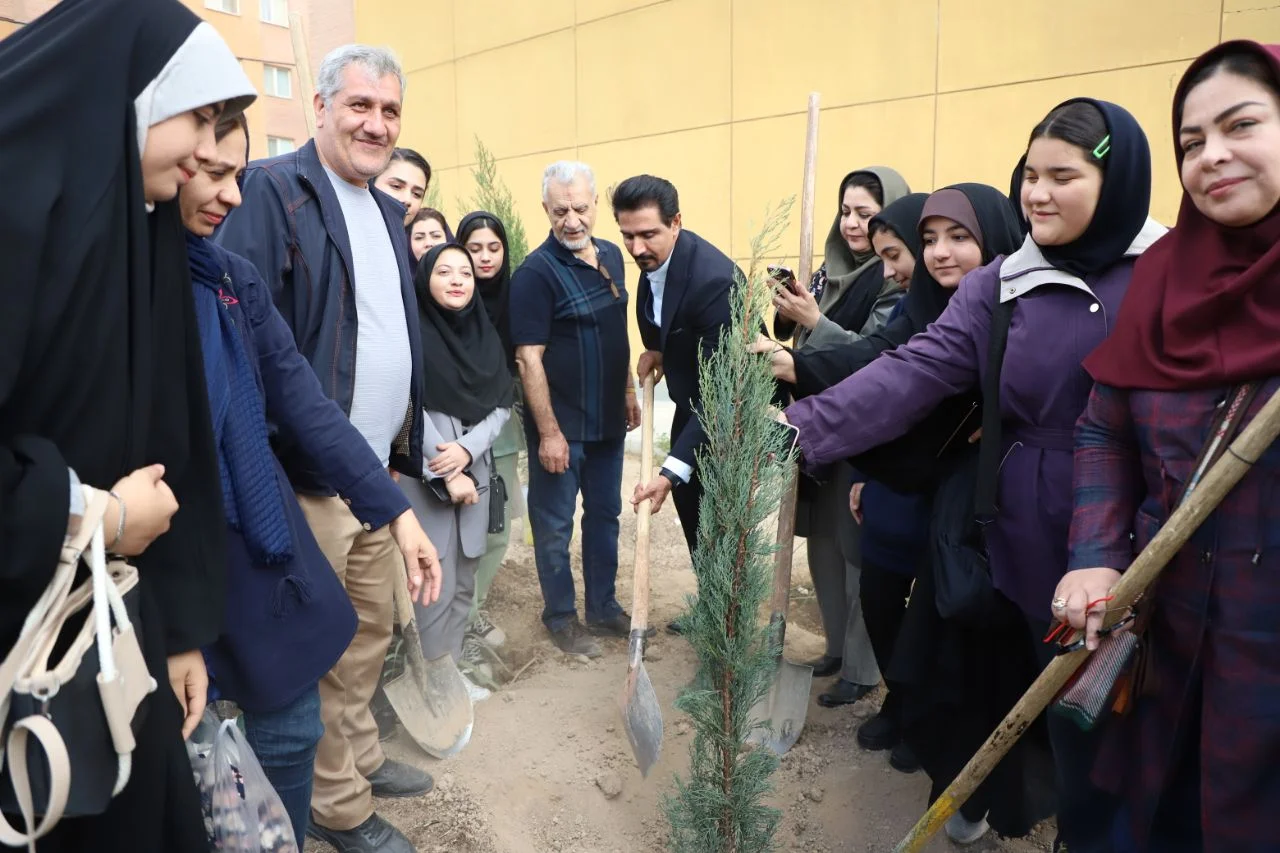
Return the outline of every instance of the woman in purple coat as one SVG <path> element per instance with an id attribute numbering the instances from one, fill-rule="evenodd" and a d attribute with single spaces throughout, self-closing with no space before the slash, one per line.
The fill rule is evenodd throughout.
<path id="1" fill-rule="evenodd" d="M 1145 135 L 1128 111 L 1107 102 L 1079 99 L 1060 104 L 1033 130 L 1017 186 L 1021 213 L 1029 220 L 1031 233 L 1020 250 L 967 275 L 941 317 L 924 332 L 821 395 L 803 400 L 786 410 L 788 419 L 798 427 L 806 464 L 816 464 L 862 452 L 900 436 L 948 396 L 981 387 L 988 372 L 989 335 L 996 302 L 1015 300 L 999 386 L 1002 439 L 995 520 L 984 529 L 994 588 L 1023 612 L 1027 639 L 1045 665 L 1052 653 L 1041 640 L 1050 620 L 1043 603 L 1067 568 L 1067 539 L 1071 515 L 1072 431 L 1087 401 L 1092 381 L 1080 363 L 1108 334 L 1130 280 L 1134 261 L 1164 230 L 1147 218 L 1150 189 L 1150 153 Z M 1076 851 L 1107 850 L 1109 844 L 1097 825 L 1110 823 L 1107 799 L 1088 786 L 1092 741 L 1066 720 L 1050 719 L 1059 794 L 1059 842 Z"/>
<path id="2" fill-rule="evenodd" d="M 1280 371 L 1280 47 L 1233 41 L 1211 49 L 1186 71 L 1174 99 L 1173 134 L 1184 193 L 1176 228 L 1141 258 L 1112 336 L 1084 364 L 1097 383 L 1076 433 L 1075 498 L 1068 572 L 1051 595 L 1053 610 L 1076 627 L 1085 627 L 1087 603 L 1105 597 L 1134 556 L 1170 516 L 1218 419 L 1246 425 L 1277 388 Z M 1157 851 L 1275 851 L 1280 793 L 1280 446 L 1271 447 L 1167 566 L 1148 600 L 1150 620 L 1143 649 L 1147 657 L 1131 713 L 1110 725 L 1096 777 L 1124 795 L 1129 818 L 1116 821 L 1119 848 Z M 1100 614 L 1090 616 L 1088 644 L 1094 647 Z"/>

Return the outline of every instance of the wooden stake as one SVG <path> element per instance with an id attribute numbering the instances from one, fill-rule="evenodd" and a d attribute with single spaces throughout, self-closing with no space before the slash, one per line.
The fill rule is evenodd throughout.
<path id="1" fill-rule="evenodd" d="M 802 287 L 808 287 L 812 276 L 813 264 L 814 214 L 820 95 L 816 92 L 809 94 L 808 105 L 808 117 L 801 204 L 800 252 L 797 283 Z"/>
<path id="2" fill-rule="evenodd" d="M 295 64 L 302 97 L 302 107 L 309 136 L 314 138 L 316 131 L 314 100 L 315 89 L 310 67 L 309 55 L 302 14 L 293 11 L 290 15 L 290 32 L 295 60 Z"/>
<path id="3" fill-rule="evenodd" d="M 1152 584 L 1164 568 L 1251 467 L 1249 460 L 1258 460 L 1280 433 L 1280 392 L 1276 392 L 1204 477 L 1200 484 L 1172 514 L 1159 532 L 1130 566 L 1113 589 L 1107 624 L 1117 622 L 1142 592 Z M 966 801 L 1090 655 L 1087 649 L 1056 657 L 1041 674 L 972 759 L 895 849 L 895 853 L 917 853 Z"/>

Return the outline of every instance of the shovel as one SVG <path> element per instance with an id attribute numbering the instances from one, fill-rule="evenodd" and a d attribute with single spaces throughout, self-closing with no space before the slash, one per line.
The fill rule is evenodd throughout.
<path id="1" fill-rule="evenodd" d="M 777 538 L 779 547 L 775 559 L 775 570 L 771 609 L 770 628 L 776 645 L 775 659 L 776 671 L 770 690 L 752 709 L 752 718 L 762 721 L 747 737 L 748 743 L 765 746 L 778 755 L 783 755 L 796 743 L 805 724 L 813 674 L 812 666 L 794 663 L 786 659 L 783 653 L 792 568 L 794 532 L 799 472 L 793 468 L 789 484 L 779 507 L 778 530 Z"/>
<path id="2" fill-rule="evenodd" d="M 651 515 L 651 501 L 645 500 L 638 508 L 634 561 L 631 628 L 629 637 L 627 674 L 619 701 L 626 733 L 642 775 L 646 776 L 659 755 L 663 736 L 663 723 L 660 705 L 643 661 L 648 623 L 649 591 L 649 539 Z M 653 432 L 654 378 L 652 373 L 644 378 L 643 394 L 641 470 L 644 477 L 650 476 L 653 466 Z"/>
<path id="3" fill-rule="evenodd" d="M 460 752 L 469 742 L 474 723 L 473 707 L 464 679 L 450 655 L 446 654 L 432 661 L 426 661 L 423 654 L 405 573 L 396 572 L 394 591 L 396 608 L 404 636 L 405 666 L 402 674 L 385 682 L 384 692 L 405 729 L 425 752 L 437 759 L 448 758 Z"/>

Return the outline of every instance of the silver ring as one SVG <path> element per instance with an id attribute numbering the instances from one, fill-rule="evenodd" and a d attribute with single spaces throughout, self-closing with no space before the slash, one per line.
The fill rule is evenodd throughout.
<path id="1" fill-rule="evenodd" d="M 1052 608 L 1055 612 L 1059 612 L 1064 611 L 1067 607 L 1067 600 L 1063 598 L 1059 597 L 1053 599 L 1051 604 Z"/>

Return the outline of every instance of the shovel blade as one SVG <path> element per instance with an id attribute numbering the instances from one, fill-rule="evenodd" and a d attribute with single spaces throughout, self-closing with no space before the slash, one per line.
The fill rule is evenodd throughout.
<path id="1" fill-rule="evenodd" d="M 473 706 L 464 681 L 450 655 L 446 654 L 432 661 L 425 661 L 419 644 L 416 627 L 411 623 L 405 628 L 407 653 L 404 673 L 386 683 L 384 689 L 388 699 L 405 729 L 422 749 L 435 758 L 443 759 L 459 753 L 469 742 L 474 722 Z"/>
<path id="2" fill-rule="evenodd" d="M 625 731 L 642 776 L 646 776 L 659 757 L 663 735 L 663 723 L 660 705 L 651 681 L 642 661 L 635 666 L 630 667 L 620 702 Z"/>
<path id="3" fill-rule="evenodd" d="M 753 708 L 752 717 L 762 721 L 748 736 L 748 742 L 757 746 L 765 746 L 781 757 L 798 741 L 806 720 L 813 674 L 812 666 L 793 663 L 783 658 L 779 663 L 770 692 Z"/>

